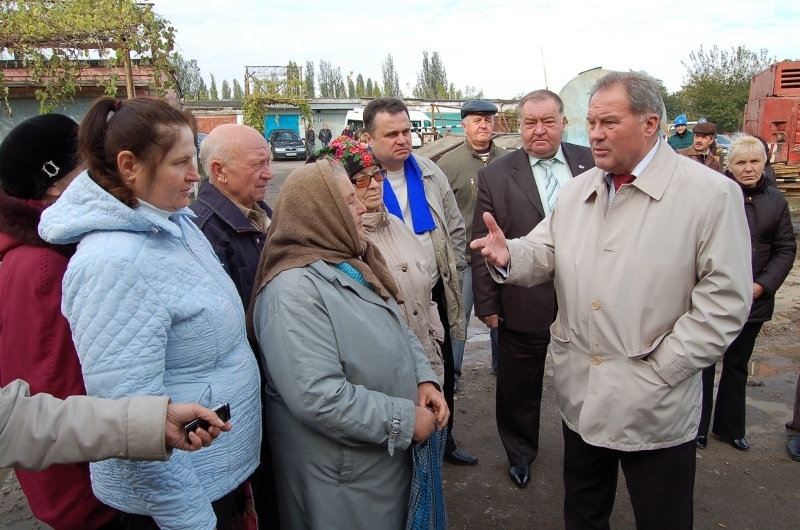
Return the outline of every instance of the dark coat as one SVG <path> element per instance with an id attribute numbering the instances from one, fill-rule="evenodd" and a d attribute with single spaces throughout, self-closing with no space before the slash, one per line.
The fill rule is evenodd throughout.
<path id="1" fill-rule="evenodd" d="M 477 196 L 473 219 L 472 239 L 485 237 L 488 231 L 482 217 L 484 212 L 491 213 L 508 239 L 526 236 L 546 215 L 534 178 L 527 153 L 522 148 L 518 150 L 493 162 L 478 172 L 477 185 Z M 506 284 L 497 284 L 491 277 L 480 251 L 472 250 L 472 261 L 474 304 L 476 316 L 500 315 L 504 320 L 504 326 L 515 331 L 530 332 L 547 330 L 554 319 L 556 311 L 553 281 L 533 287 L 523 287 Z M 595 166 L 594 161 L 589 148 L 562 142 L 562 149 L 573 177 Z"/>
<path id="2" fill-rule="evenodd" d="M 751 239 L 753 281 L 763 286 L 766 292 L 753 302 L 747 322 L 764 322 L 771 319 L 774 309 L 774 294 L 782 284 L 792 269 L 797 249 L 788 203 L 781 192 L 771 186 L 768 178 L 763 175 L 754 188 L 746 188 L 742 187 L 745 211 Z M 728 171 L 728 176 L 734 178 Z"/>
<path id="3" fill-rule="evenodd" d="M 330 129 L 324 129 L 324 128 L 320 130 L 318 134 L 318 138 L 323 142 L 330 142 L 330 141 L 332 137 L 332 133 Z"/>
<path id="4" fill-rule="evenodd" d="M 208 181 L 202 183 L 197 199 L 189 207 L 198 215 L 193 220 L 209 241 L 224 268 L 234 283 L 246 310 L 249 306 L 259 259 L 265 243 L 266 235 L 255 229 L 238 207 L 227 197 Z M 271 219 L 272 211 L 262 200 L 259 205 Z"/>

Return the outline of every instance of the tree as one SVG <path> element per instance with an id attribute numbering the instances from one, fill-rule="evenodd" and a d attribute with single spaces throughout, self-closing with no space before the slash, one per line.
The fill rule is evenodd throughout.
<path id="1" fill-rule="evenodd" d="M 368 78 L 365 85 L 365 89 L 366 97 L 371 97 L 373 93 L 373 82 L 371 78 Z"/>
<path id="2" fill-rule="evenodd" d="M 42 113 L 52 111 L 58 103 L 73 96 L 78 86 L 78 78 L 89 63 L 79 60 L 88 58 L 91 53 L 106 61 L 111 66 L 123 65 L 128 97 L 134 97 L 131 58 L 131 53 L 137 54 L 153 68 L 153 83 L 162 95 L 175 84 L 172 74 L 171 52 L 174 46 L 174 29 L 168 21 L 154 13 L 149 6 L 130 0 L 63 0 L 59 1 L 17 0 L 0 2 L 0 52 L 5 52 L 22 62 L 33 82 L 42 86 L 35 92 Z M 115 95 L 118 76 L 116 74 L 96 79 L 98 86 L 105 87 L 106 95 Z M 0 96 L 4 99 L 8 92 L 0 73 Z"/>
<path id="3" fill-rule="evenodd" d="M 666 113 L 665 120 L 670 121 L 679 115 L 687 113 L 687 105 L 682 91 L 670 93 L 661 80 L 657 79 L 660 87 L 665 108 Z"/>
<path id="4" fill-rule="evenodd" d="M 355 98 L 356 96 L 356 86 L 353 80 L 353 72 L 350 72 L 350 73 L 347 78 L 347 84 L 348 98 Z"/>
<path id="5" fill-rule="evenodd" d="M 236 101 L 242 101 L 244 97 L 244 93 L 240 83 L 237 79 L 233 79 L 233 99 Z"/>
<path id="6" fill-rule="evenodd" d="M 359 98 L 364 98 L 367 94 L 363 76 L 359 73 L 356 80 L 356 96 Z"/>
<path id="7" fill-rule="evenodd" d="M 286 86 L 285 95 L 302 96 L 305 92 L 305 87 L 301 75 L 301 69 L 294 61 L 290 61 L 287 66 L 286 75 Z"/>
<path id="8" fill-rule="evenodd" d="M 217 88 L 216 81 L 214 74 L 210 74 L 211 78 L 211 83 L 209 91 L 209 100 L 215 101 L 219 101 L 219 96 Z"/>
<path id="9" fill-rule="evenodd" d="M 716 45 L 707 51 L 701 46 L 699 51 L 690 54 L 688 63 L 682 62 L 687 71 L 682 91 L 689 111 L 694 118 L 705 117 L 716 124 L 719 132 L 741 130 L 743 112 L 749 96 L 750 79 L 753 75 L 769 67 L 776 59 L 770 57 L 766 48 L 754 52 L 742 46 L 729 50 L 720 50 Z"/>
<path id="10" fill-rule="evenodd" d="M 449 86 L 445 69 L 442 63 L 438 52 L 433 52 L 429 60 L 428 51 L 423 51 L 423 62 L 422 69 L 418 74 L 417 83 L 413 91 L 414 96 L 421 99 L 441 99 L 449 97 Z"/>
<path id="11" fill-rule="evenodd" d="M 221 99 L 224 100 L 231 100 L 231 89 L 230 85 L 227 80 L 226 78 L 222 83 L 221 92 Z"/>
<path id="12" fill-rule="evenodd" d="M 310 61 L 306 61 L 305 84 L 305 91 L 307 99 L 313 99 L 315 96 L 315 82 L 314 67 L 314 63 Z"/>
<path id="13" fill-rule="evenodd" d="M 322 98 L 342 98 L 346 97 L 346 90 L 343 78 L 339 67 L 333 68 L 330 62 L 321 60 L 319 64 L 320 71 L 318 75 L 320 94 Z"/>
<path id="14" fill-rule="evenodd" d="M 201 78 L 200 71 L 196 60 L 186 60 L 177 52 L 171 56 L 170 60 L 176 75 L 178 85 L 185 99 L 190 100 L 197 100 L 198 94 Z"/>
<path id="15" fill-rule="evenodd" d="M 200 85 L 198 89 L 198 95 L 197 99 L 200 100 L 208 100 L 209 98 L 209 94 L 207 86 L 205 83 L 204 78 L 203 80 L 201 76 L 200 83 Z"/>
<path id="16" fill-rule="evenodd" d="M 383 97 L 381 90 L 378 84 L 379 83 L 374 83 L 372 97 L 376 98 L 380 98 Z"/>
<path id="17" fill-rule="evenodd" d="M 403 95 L 400 86 L 398 73 L 395 69 L 392 55 L 388 54 L 386 59 L 382 63 L 383 92 L 386 97 L 402 97 Z M 426 58 L 427 58 L 427 52 L 423 52 Z"/>

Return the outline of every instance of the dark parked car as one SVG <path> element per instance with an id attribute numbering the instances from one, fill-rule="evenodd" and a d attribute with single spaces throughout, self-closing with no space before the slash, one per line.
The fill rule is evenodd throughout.
<path id="1" fill-rule="evenodd" d="M 270 146 L 273 159 L 306 159 L 307 156 L 305 144 L 296 131 L 288 129 L 275 129 L 270 132 L 268 139 Z"/>

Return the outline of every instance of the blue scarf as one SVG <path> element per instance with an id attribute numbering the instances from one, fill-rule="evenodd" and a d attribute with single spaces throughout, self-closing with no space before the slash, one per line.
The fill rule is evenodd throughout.
<path id="1" fill-rule="evenodd" d="M 407 191 L 414 233 L 419 234 L 435 229 L 436 225 L 427 203 L 421 171 L 412 154 L 404 163 L 404 171 L 406 179 Z M 384 203 L 388 211 L 399 218 L 404 219 L 402 210 L 388 178 L 384 182 Z"/>

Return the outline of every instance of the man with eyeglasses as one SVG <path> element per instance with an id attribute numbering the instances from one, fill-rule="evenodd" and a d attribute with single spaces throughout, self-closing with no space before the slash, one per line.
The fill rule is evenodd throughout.
<path id="1" fill-rule="evenodd" d="M 465 225 L 453 193 L 443 172 L 429 159 L 412 154 L 410 117 L 406 105 L 398 98 L 379 98 L 370 102 L 364 109 L 363 116 L 366 138 L 378 160 L 387 173 L 383 188 L 385 205 L 388 211 L 401 219 L 413 231 L 428 253 L 433 285 L 433 300 L 438 304 L 439 316 L 446 331 L 442 351 L 444 366 L 444 379 L 443 392 L 451 413 L 449 420 L 445 460 L 455 465 L 476 465 L 479 459 L 458 448 L 452 435 L 454 411 L 454 367 L 451 341 L 465 338 L 465 320 L 461 289 L 462 277 L 467 266 L 464 256 L 466 245 Z"/>
<path id="2" fill-rule="evenodd" d="M 465 133 L 465 139 L 463 144 L 442 157 L 437 163 L 447 177 L 465 223 L 467 241 L 471 241 L 473 212 L 477 195 L 476 180 L 478 171 L 493 161 L 507 154 L 507 150 L 495 145 L 492 139 L 494 119 L 498 109 L 492 102 L 480 100 L 469 100 L 461 106 L 462 127 Z M 469 265 L 465 272 L 462 293 L 465 311 L 465 323 L 468 328 L 473 305 L 472 273 Z M 455 380 L 455 388 L 457 392 L 462 371 L 463 358 L 466 340 L 454 340 L 453 345 Z M 494 375 L 497 370 L 497 328 L 490 328 L 491 371 Z M 468 249 L 465 254 L 465 260 L 469 264 L 472 258 Z"/>
<path id="3" fill-rule="evenodd" d="M 201 184 L 198 197 L 189 207 L 198 215 L 193 220 L 208 239 L 225 270 L 235 284 L 245 311 L 248 309 L 261 253 L 264 247 L 272 211 L 264 201 L 266 188 L 273 175 L 269 167 L 271 152 L 263 135 L 251 127 L 239 124 L 223 124 L 213 129 L 201 145 L 200 154 L 204 171 L 209 180 Z M 258 518 L 269 527 L 279 527 L 278 511 L 271 458 L 266 432 L 263 432 L 260 465 L 250 477 Z M 263 383 L 263 372 L 260 355 L 254 354 L 258 363 Z"/>

